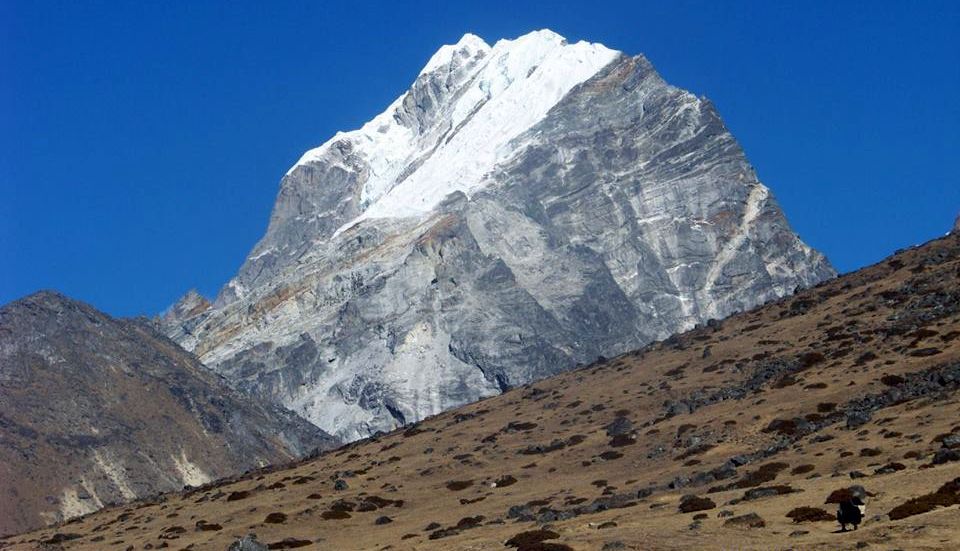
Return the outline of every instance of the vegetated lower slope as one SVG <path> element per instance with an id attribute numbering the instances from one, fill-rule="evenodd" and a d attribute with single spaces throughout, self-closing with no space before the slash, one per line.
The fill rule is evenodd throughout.
<path id="1" fill-rule="evenodd" d="M 849 549 L 863 541 L 872 548 L 947 549 L 960 540 L 957 512 L 960 455 L 960 236 L 953 235 L 895 255 L 886 261 L 787 298 L 627 354 L 439 415 L 388 435 L 356 443 L 291 468 L 259 472 L 151 501 L 104 511 L 65 525 L 7 539 L 14 550 L 59 541 L 65 549 L 222 549 L 251 532 L 272 549 L 606 549 Z M 841 533 L 832 517 L 838 500 L 853 486 L 861 486 L 867 502 L 865 523 L 856 531 Z"/>
<path id="2" fill-rule="evenodd" d="M 205 482 L 267 464 L 301 458 L 318 448 L 328 449 L 338 442 L 292 413 L 239 394 L 187 352 L 143 322 L 114 319 L 85 304 L 52 292 L 39 292 L 0 308 L 0 534 L 7 534 L 88 513 L 110 503 L 118 503 Z"/>

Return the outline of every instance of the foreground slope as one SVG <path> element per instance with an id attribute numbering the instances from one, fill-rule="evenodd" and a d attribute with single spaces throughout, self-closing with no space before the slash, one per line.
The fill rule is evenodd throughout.
<path id="1" fill-rule="evenodd" d="M 51 292 L 40 292 L 0 308 L 0 535 L 91 512 L 106 504 L 125 501 L 205 482 L 256 467 L 304 456 L 316 448 L 330 448 L 336 441 L 290 412 L 245 397 L 230 389 L 221 378 L 208 372 L 194 357 L 144 323 L 113 319 L 87 305 Z"/>
<path id="2" fill-rule="evenodd" d="M 291 468 L 260 472 L 146 503 L 104 511 L 64 526 L 8 539 L 13 549 L 28 549 L 44 541 L 61 541 L 66 549 L 185 548 L 222 551 L 237 538 L 253 532 L 272 549 L 440 549 L 505 550 L 504 541 L 526 531 L 559 547 L 519 546 L 523 549 L 850 549 L 861 542 L 878 549 L 950 549 L 960 540 L 957 504 L 960 500 L 960 236 L 953 235 L 895 255 L 886 261 L 765 306 L 618 357 L 431 418 L 398 432 L 356 443 Z M 837 533 L 832 493 L 855 485 L 866 491 L 867 519 L 857 532 Z"/>
<path id="3" fill-rule="evenodd" d="M 406 93 L 359 130 L 340 134 L 305 155 L 283 178 L 267 232 L 211 306 L 189 294 L 162 319 L 166 333 L 239 388 L 283 404 L 329 432 L 351 440 L 392 428 L 643 344 L 793 292 L 835 275 L 827 260 L 795 236 L 770 192 L 760 181 L 711 102 L 666 83 L 643 56 L 631 57 L 598 44 L 572 43 L 547 30 L 491 45 L 472 35 L 437 51 Z"/>

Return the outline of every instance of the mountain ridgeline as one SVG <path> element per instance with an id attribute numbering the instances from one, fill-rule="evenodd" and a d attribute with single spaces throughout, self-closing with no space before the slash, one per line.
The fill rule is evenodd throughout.
<path id="1" fill-rule="evenodd" d="M 351 441 L 612 355 L 783 296 L 836 275 L 828 261 L 794 235 L 770 191 L 760 181 L 712 103 L 666 83 L 643 56 L 631 57 L 598 44 L 571 43 L 548 30 L 490 45 L 472 34 L 436 52 L 406 92 L 359 130 L 338 134 L 306 155 L 284 175 L 266 234 L 212 304 L 191 293 L 159 320 L 161 329 L 238 389 L 288 407 L 326 431 Z"/>
<path id="2" fill-rule="evenodd" d="M 114 319 L 89 306 L 52 292 L 41 292 L 0 307 L 0 534 L 6 534 L 89 513 L 108 505 L 193 486 L 269 464 L 289 462 L 319 450 L 334 448 L 338 441 L 287 410 L 238 393 L 186 351 L 156 331 L 148 321 Z"/>

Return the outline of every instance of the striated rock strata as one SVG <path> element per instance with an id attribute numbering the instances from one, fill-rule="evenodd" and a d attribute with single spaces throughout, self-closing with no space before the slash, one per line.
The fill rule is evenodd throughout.
<path id="1" fill-rule="evenodd" d="M 761 183 L 711 102 L 665 83 L 644 56 L 631 57 L 597 44 L 570 43 L 548 30 L 488 45 L 473 34 L 438 50 L 406 93 L 359 130 L 339 134 L 305 155 L 283 178 L 267 232 L 209 308 L 192 297 L 161 320 L 163 330 L 240 389 L 285 405 L 330 432 L 351 440 L 403 424 L 669 335 L 776 298 L 836 275 L 826 259 L 795 236 L 769 190 Z"/>

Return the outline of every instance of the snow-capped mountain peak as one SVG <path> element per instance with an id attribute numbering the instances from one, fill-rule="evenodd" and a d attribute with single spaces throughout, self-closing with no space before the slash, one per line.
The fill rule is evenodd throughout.
<path id="1" fill-rule="evenodd" d="M 411 217 L 427 213 L 447 195 L 456 191 L 470 192 L 482 185 L 482 177 L 516 150 L 508 143 L 543 118 L 548 111 L 575 86 L 589 78 L 620 54 L 601 45 L 582 42 L 570 45 L 561 35 L 542 29 L 512 40 L 499 40 L 492 48 L 476 35 L 467 34 L 456 44 L 441 47 L 422 70 L 411 90 L 392 103 L 389 108 L 357 131 L 339 134 L 323 145 L 306 153 L 289 172 L 322 158 L 333 144 L 348 141 L 354 153 L 363 158 L 370 169 L 360 194 L 362 209 L 359 215 L 340 226 L 339 232 L 367 218 Z"/>
<path id="2" fill-rule="evenodd" d="M 351 440 L 397 426 L 603 356 L 611 355 L 785 294 L 833 275 L 829 262 L 794 235 L 769 190 L 763 186 L 711 103 L 665 82 L 643 56 L 630 57 L 599 44 L 572 42 L 543 29 L 491 45 L 472 34 L 436 51 L 407 91 L 361 128 L 339 134 L 307 153 L 283 178 L 268 230 L 210 308 L 180 308 L 162 321 L 171 336 L 240 388 L 278 400 L 327 431 Z"/>
<path id="3" fill-rule="evenodd" d="M 434 71 L 442 67 L 447 67 L 451 65 L 455 56 L 459 56 L 462 58 L 468 58 L 473 57 L 476 52 L 484 52 L 489 51 L 491 47 L 481 38 L 476 35 L 469 33 L 465 33 L 457 43 L 450 45 L 444 45 L 434 54 L 420 72 L 419 75 L 423 75 Z"/>

